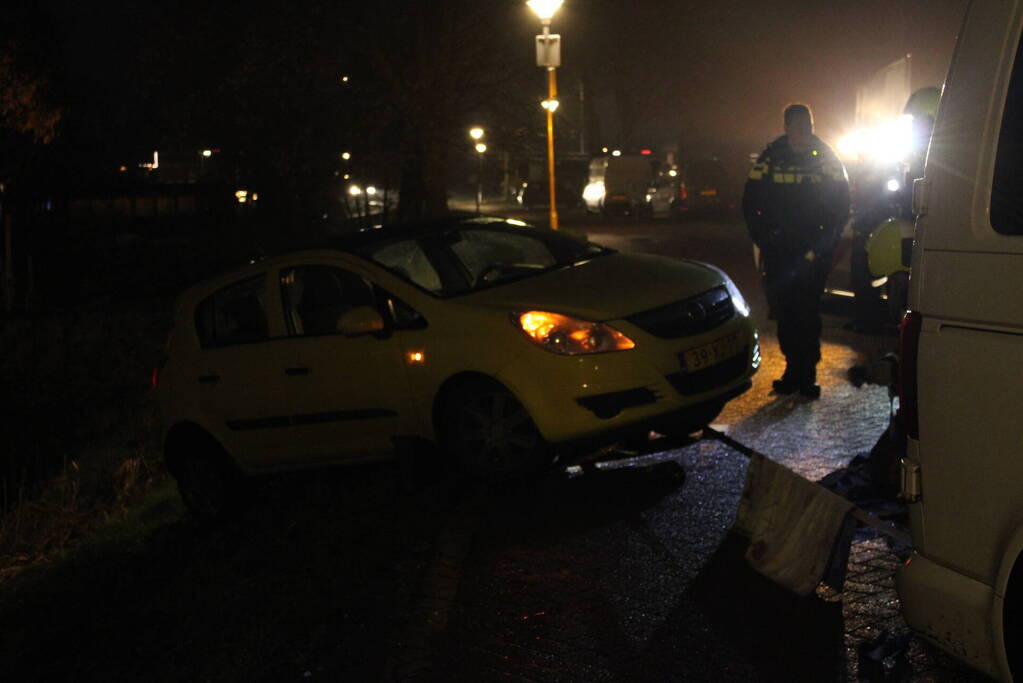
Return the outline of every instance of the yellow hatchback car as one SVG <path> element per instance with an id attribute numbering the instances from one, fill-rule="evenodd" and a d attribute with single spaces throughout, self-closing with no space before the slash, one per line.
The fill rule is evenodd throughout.
<path id="1" fill-rule="evenodd" d="M 761 358 L 748 304 L 728 276 L 714 266 L 664 257 L 622 253 L 510 219 L 463 215 L 427 224 L 364 231 L 319 248 L 268 258 L 189 289 L 179 298 L 164 363 L 154 377 L 164 431 L 165 459 L 187 505 L 198 517 L 213 517 L 224 509 L 240 476 L 392 456 L 402 444 L 434 442 L 476 476 L 497 480 L 542 469 L 567 447 L 605 443 L 653 429 L 663 433 L 688 433 L 712 420 L 728 400 L 746 390 Z"/>

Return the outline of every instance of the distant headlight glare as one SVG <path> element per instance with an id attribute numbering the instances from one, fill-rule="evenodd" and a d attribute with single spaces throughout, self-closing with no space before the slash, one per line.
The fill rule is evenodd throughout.
<path id="1" fill-rule="evenodd" d="M 513 324 L 520 328 L 529 340 L 545 350 L 562 355 L 576 355 L 625 350 L 635 348 L 635 342 L 614 328 L 603 323 L 588 321 L 561 314 L 542 311 L 529 311 L 512 315 Z"/>

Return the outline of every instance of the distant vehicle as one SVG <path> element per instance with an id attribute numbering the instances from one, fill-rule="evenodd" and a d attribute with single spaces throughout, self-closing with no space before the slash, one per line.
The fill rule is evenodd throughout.
<path id="1" fill-rule="evenodd" d="M 516 202 L 527 210 L 540 207 L 549 207 L 550 203 L 549 190 L 549 184 L 544 180 L 523 182 L 516 193 Z M 559 181 L 556 185 L 556 195 L 555 200 L 558 207 L 573 207 L 579 204 L 578 190 L 567 183 L 563 183 Z"/>
<path id="2" fill-rule="evenodd" d="M 647 190 L 645 198 L 645 215 L 650 218 L 658 218 L 677 219 L 684 215 L 689 209 L 689 192 L 684 180 L 677 173 L 673 176 L 668 174 L 660 175 Z"/>
<path id="3" fill-rule="evenodd" d="M 734 201 L 734 188 L 722 163 L 712 157 L 695 161 L 683 171 L 688 191 L 687 209 L 690 214 L 702 216 L 717 217 L 728 211 Z"/>
<path id="4" fill-rule="evenodd" d="M 591 162 L 589 182 L 582 194 L 588 211 L 614 216 L 641 216 L 647 207 L 645 198 L 648 189 L 654 181 L 660 163 L 651 155 L 637 154 L 599 157 Z"/>
<path id="5" fill-rule="evenodd" d="M 317 249 L 291 253 L 256 262 L 189 289 L 179 298 L 165 362 L 154 375 L 167 464 L 189 509 L 200 518 L 215 518 L 232 505 L 244 475 L 390 457 L 398 444 L 434 442 L 474 475 L 492 480 L 513 477 L 549 466 L 559 451 L 649 432 L 685 434 L 710 422 L 728 401 L 748 389 L 761 357 L 749 307 L 730 278 L 712 265 L 657 256 L 622 253 L 517 221 L 485 216 L 461 216 L 427 224 L 370 229 Z"/>

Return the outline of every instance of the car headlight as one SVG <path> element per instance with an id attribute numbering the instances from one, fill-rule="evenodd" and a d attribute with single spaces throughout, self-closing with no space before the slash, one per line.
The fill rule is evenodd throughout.
<path id="1" fill-rule="evenodd" d="M 733 303 L 733 307 L 744 317 L 750 316 L 751 309 L 740 291 L 728 275 L 720 269 L 710 264 L 703 264 L 720 275 Z"/>
<path id="2" fill-rule="evenodd" d="M 589 321 L 557 313 L 541 311 L 529 311 L 512 315 L 512 323 L 524 332 L 527 338 L 539 347 L 551 352 L 566 355 L 578 355 L 631 349 L 635 347 L 635 342 L 614 328 L 603 323 Z"/>

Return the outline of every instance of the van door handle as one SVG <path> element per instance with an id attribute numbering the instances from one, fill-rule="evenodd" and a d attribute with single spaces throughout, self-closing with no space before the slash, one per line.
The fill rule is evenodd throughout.
<path id="1" fill-rule="evenodd" d="M 302 376 L 309 375 L 311 372 L 310 368 L 306 367 L 294 367 L 285 369 L 285 374 L 291 376 Z"/>
<path id="2" fill-rule="evenodd" d="M 198 383 L 214 383 L 220 380 L 220 376 L 214 373 L 198 376 Z"/>

